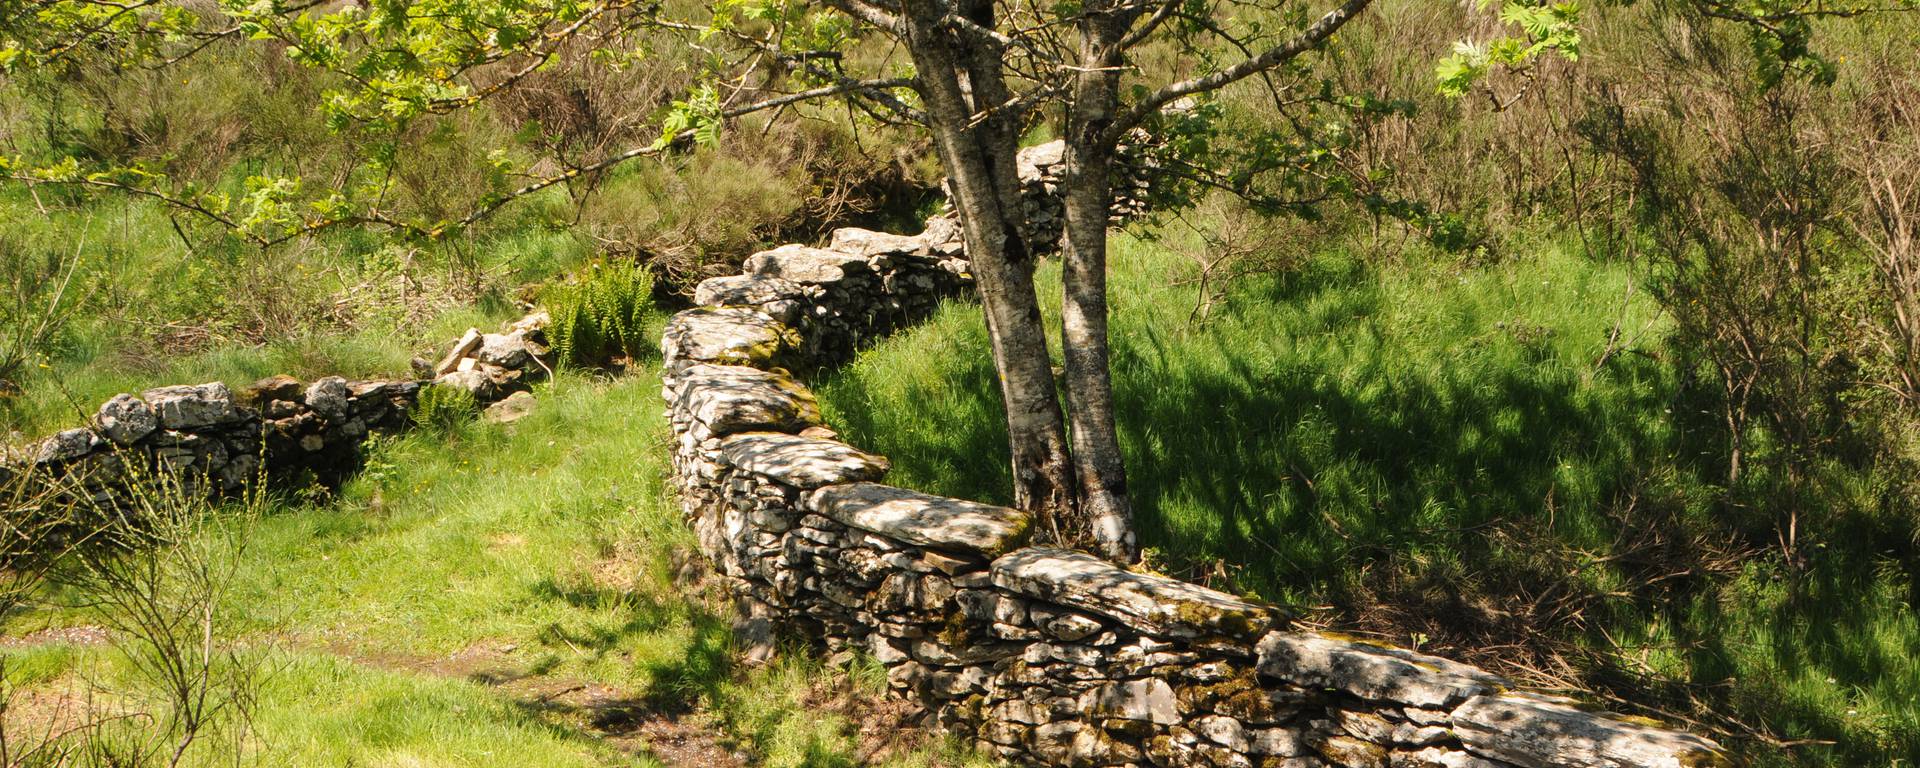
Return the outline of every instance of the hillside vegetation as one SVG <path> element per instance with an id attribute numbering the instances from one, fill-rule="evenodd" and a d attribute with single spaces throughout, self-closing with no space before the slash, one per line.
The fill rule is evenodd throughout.
<path id="1" fill-rule="evenodd" d="M 1308 622 L 1466 660 L 1537 686 L 1582 691 L 1605 705 L 1710 731 L 1753 766 L 1903 765 L 1920 762 L 1920 157 L 1920 14 L 1900 12 L 1822 25 L 1813 42 L 1830 72 L 1771 74 L 1749 38 L 1667 3 L 1603 4 L 1583 17 L 1583 57 L 1495 71 L 1463 98 L 1439 95 L 1434 70 L 1458 39 L 1485 39 L 1505 26 L 1480 4 L 1382 1 L 1311 60 L 1197 101 L 1174 144 L 1214 152 L 1227 170 L 1209 186 L 1165 181 L 1155 214 L 1114 230 L 1111 272 L 1117 417 L 1147 567 L 1276 603 Z M 487 329 L 568 295 L 567 281 L 607 266 L 645 266 L 647 294 L 618 296 L 638 327 L 539 387 L 534 414 L 505 426 L 463 418 L 374 443 L 344 488 L 302 487 L 216 504 L 160 499 L 178 527 L 113 562 L 213 564 L 222 575 L 171 608 L 201 610 L 235 707 L 181 764 L 451 766 L 972 764 L 978 758 L 902 722 L 869 664 L 785 649 L 769 667 L 737 665 L 727 606 L 704 576 L 666 479 L 671 454 L 649 347 L 659 318 L 758 249 L 856 225 L 911 232 L 942 197 L 927 137 L 830 105 L 731 120 L 713 142 L 596 171 L 516 201 L 453 238 L 425 240 L 374 225 L 330 228 L 264 249 L 164 201 L 15 179 L 0 185 L 0 433 L 13 446 L 80 423 L 106 397 L 165 384 L 333 375 L 402 377 L 469 327 Z M 374 147 L 404 155 L 381 202 L 434 220 L 460 216 L 496 185 L 500 157 L 544 174 L 659 137 L 658 123 L 697 87 L 701 49 L 649 39 L 649 57 L 598 70 L 574 50 L 510 97 L 419 120 L 395 137 L 335 128 L 314 105 L 332 80 L 273 47 L 226 39 L 164 68 L 121 68 L 83 61 L 61 71 L 0 73 L 0 155 L 30 165 L 69 157 L 147 168 L 242 199 L 259 177 L 300 176 L 318 191 L 365 183 Z M 815 380 L 828 423 L 854 445 L 891 457 L 894 484 L 981 501 L 1012 502 L 1006 427 L 980 305 L 962 300 Z M 92 764 L 112 764 L 157 729 L 165 687 L 84 562 L 62 560 L 22 605 L 0 615 L 0 727 L 28 735 L 110 712 Z M 1059 322 L 1060 265 L 1038 267 L 1048 322 Z M 1140 66 L 1157 73 L 1190 66 L 1168 46 L 1147 48 Z M 1052 138 L 1059 115 L 1038 116 L 1027 143 Z"/>

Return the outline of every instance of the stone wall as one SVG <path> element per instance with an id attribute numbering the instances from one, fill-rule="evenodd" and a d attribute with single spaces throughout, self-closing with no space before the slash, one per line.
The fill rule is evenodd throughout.
<path id="1" fill-rule="evenodd" d="M 1063 550 L 1027 546 L 1032 520 L 1016 510 L 883 486 L 888 461 L 836 440 L 809 390 L 786 372 L 788 366 L 851 354 L 841 330 L 817 317 L 866 317 L 830 300 L 810 304 L 791 289 L 758 293 L 771 276 L 825 288 L 835 282 L 784 267 L 787 260 L 858 267 L 853 254 L 776 249 L 749 262 L 754 274 L 703 285 L 702 307 L 675 315 L 663 336 L 663 392 L 676 441 L 674 465 L 679 497 L 701 547 L 738 601 L 742 637 L 762 639 L 775 626 L 836 653 L 863 651 L 884 665 L 892 691 L 923 709 L 928 719 L 991 754 L 1023 764 L 1087 766 L 1346 766 L 1352 768 L 1546 768 L 1695 768 L 1728 764 L 1713 741 L 1645 721 L 1599 713 L 1568 699 L 1521 691 L 1496 675 L 1441 658 L 1294 626 L 1273 607 Z M 808 339 L 808 330 L 825 327 L 833 336 Z"/>
<path id="2" fill-rule="evenodd" d="M 263 379 L 236 393 L 222 382 L 164 387 L 116 395 L 100 406 L 86 425 L 69 429 L 0 457 L 0 481 L 24 477 L 46 494 L 38 503 L 105 510 L 124 506 L 130 489 L 161 474 L 176 480 L 185 493 L 233 493 L 260 478 L 297 477 L 334 485 L 360 465 L 360 446 L 373 434 L 397 432 L 408 428 L 422 387 L 433 384 L 472 391 L 478 405 L 487 406 L 520 392 L 547 371 L 543 314 L 536 313 L 506 326 L 499 334 L 469 330 L 436 366 L 417 361 L 422 379 L 351 381 L 336 376 L 305 383 L 284 375 Z"/>

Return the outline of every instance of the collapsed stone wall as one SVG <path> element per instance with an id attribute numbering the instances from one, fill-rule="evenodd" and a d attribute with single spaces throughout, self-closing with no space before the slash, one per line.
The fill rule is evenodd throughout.
<path id="1" fill-rule="evenodd" d="M 836 440 L 811 393 L 785 367 L 849 350 L 822 349 L 843 339 L 806 339 L 808 313 L 711 289 L 700 307 L 674 316 L 663 335 L 663 393 L 676 442 L 673 466 L 679 497 L 701 547 L 737 599 L 743 636 L 757 637 L 775 625 L 837 653 L 866 652 L 885 667 L 891 690 L 922 708 L 930 720 L 1000 758 L 1035 765 L 1410 768 L 1696 768 L 1728 764 L 1714 741 L 1650 723 L 1594 711 L 1572 700 L 1522 691 L 1495 675 L 1450 660 L 1297 627 L 1271 607 L 1155 574 L 1133 572 L 1081 553 L 1027 545 L 1033 521 L 1018 510 L 923 494 L 881 484 L 888 461 Z"/>
<path id="2" fill-rule="evenodd" d="M 423 386 L 438 385 L 471 391 L 478 406 L 492 405 L 518 393 L 547 371 L 544 314 L 534 313 L 490 335 L 471 328 L 436 366 L 417 361 L 421 379 L 351 381 L 334 375 L 306 383 L 285 375 L 262 379 L 236 393 L 223 382 L 161 387 L 135 394 L 122 392 L 102 404 L 84 426 L 69 429 L 0 457 L 0 479 L 7 488 L 19 477 L 32 481 L 39 492 L 24 494 L 45 507 L 108 510 L 126 507 L 131 491 L 164 475 L 188 494 L 236 492 L 261 478 L 303 477 L 334 485 L 359 466 L 360 446 L 372 435 L 408 429 Z"/>

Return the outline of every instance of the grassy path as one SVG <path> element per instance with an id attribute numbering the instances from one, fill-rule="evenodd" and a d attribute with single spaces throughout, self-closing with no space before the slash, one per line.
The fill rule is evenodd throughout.
<path id="1" fill-rule="evenodd" d="M 792 653 L 765 669 L 741 670 L 730 664 L 730 636 L 716 592 L 701 580 L 691 540 L 664 485 L 668 452 L 656 377 L 641 373 L 611 383 L 567 377 L 542 390 L 536 413 L 510 425 L 475 423 L 449 434 L 416 433 L 376 447 L 366 470 L 332 499 L 279 501 L 244 525 L 236 575 L 221 605 L 227 630 L 266 658 L 247 764 L 306 766 L 671 766 L 923 764 L 951 761 L 935 743 L 903 737 L 898 715 L 878 703 L 882 681 L 821 668 Z M 138 678 L 110 644 L 64 641 L 72 629 L 45 634 L 51 641 L 3 650 L 29 690 L 52 691 L 81 682 L 128 691 Z M 89 613 L 75 608 L 14 618 L 7 635 L 86 625 Z"/>

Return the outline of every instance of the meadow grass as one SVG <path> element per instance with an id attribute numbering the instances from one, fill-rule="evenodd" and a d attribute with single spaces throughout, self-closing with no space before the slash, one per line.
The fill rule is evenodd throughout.
<path id="1" fill-rule="evenodd" d="M 248 765 L 533 766 L 632 765 L 636 758 L 611 747 L 592 725 L 607 713 L 534 705 L 577 684 L 617 691 L 618 717 L 685 717 L 722 731 L 716 742 L 751 753 L 756 764 L 791 766 L 854 765 L 859 744 L 849 718 L 811 710 L 820 687 L 855 685 L 864 696 L 880 696 L 884 682 L 833 683 L 845 674 L 791 652 L 766 669 L 739 669 L 731 661 L 732 637 L 715 589 L 677 577 L 695 545 L 665 484 L 670 451 L 654 372 L 641 370 L 612 381 L 568 374 L 539 389 L 536 412 L 508 426 L 482 423 L 388 439 L 370 449 L 367 467 L 333 497 L 282 498 L 246 525 L 237 573 L 222 601 L 225 632 L 266 660 Z M 135 686 L 112 646 L 53 646 L 7 656 L 28 689 L 82 676 L 125 691 Z M 10 616 L 9 635 L 96 621 L 85 607 Z M 890 762 L 923 765 L 941 752 L 906 751 Z M 81 606 L 87 598 L 68 589 L 59 602 Z M 214 749 L 196 759 L 216 763 L 225 753 Z"/>
<path id="2" fill-rule="evenodd" d="M 1754 765 L 1868 765 L 1920 758 L 1920 627 L 1910 607 L 1912 576 L 1885 548 L 1914 540 L 1914 521 L 1803 519 L 1799 532 L 1804 569 L 1789 568 L 1771 546 L 1779 521 L 1760 500 L 1762 479 L 1726 488 L 1724 456 L 1713 447 L 1710 407 L 1688 388 L 1688 372 L 1665 347 L 1662 317 L 1625 266 L 1580 258 L 1549 240 L 1518 257 L 1479 267 L 1415 256 L 1383 269 L 1345 252 L 1321 253 L 1294 271 L 1241 280 L 1203 323 L 1190 318 L 1197 296 L 1186 262 L 1153 241 L 1115 239 L 1113 343 L 1117 412 L 1141 538 L 1153 564 L 1405 644 L 1430 646 L 1527 676 L 1637 698 L 1624 704 L 1705 716 L 1735 736 L 1756 724 L 1785 739 L 1830 742 L 1782 750 L 1760 739 L 1737 742 Z M 1010 485 L 997 394 L 978 307 L 954 302 L 928 324 L 881 343 L 818 388 L 827 418 L 853 444 L 890 456 L 893 482 L 935 493 L 1006 503 Z M 1543 656 L 1573 660 L 1576 677 L 1538 674 Z M 1041 269 L 1049 317 L 1057 317 L 1057 267 Z M 1836 472 L 1868 499 L 1877 484 L 1867 471 Z"/>

